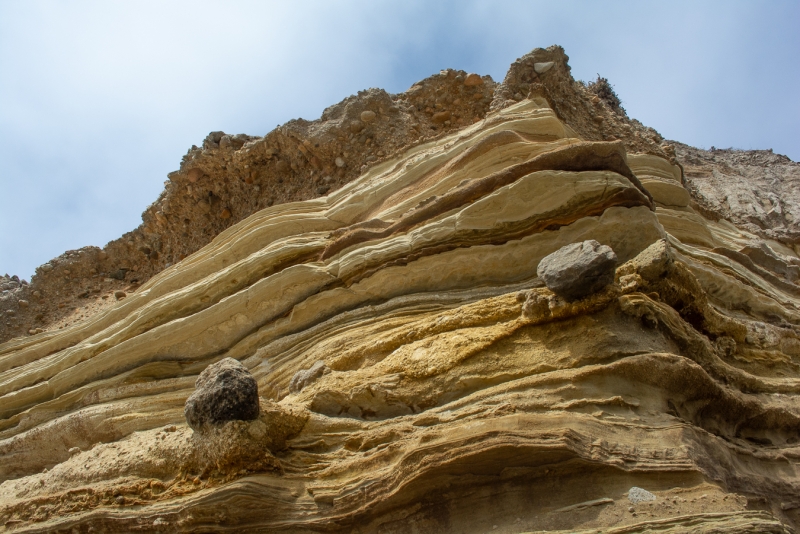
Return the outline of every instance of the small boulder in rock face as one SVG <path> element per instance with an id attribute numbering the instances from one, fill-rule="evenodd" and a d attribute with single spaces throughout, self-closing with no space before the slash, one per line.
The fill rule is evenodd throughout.
<path id="1" fill-rule="evenodd" d="M 187 422 L 192 429 L 201 430 L 208 425 L 218 425 L 227 421 L 238 420 L 250 421 L 257 418 L 260 410 L 257 383 L 247 369 L 239 362 L 232 358 L 225 358 L 209 366 L 201 373 L 196 382 L 196 391 L 186 400 L 184 412 Z"/>
<path id="2" fill-rule="evenodd" d="M 325 374 L 329 373 L 330 369 L 326 365 L 324 361 L 320 360 L 313 364 L 311 368 L 297 372 L 290 381 L 289 388 L 291 392 L 300 392 L 304 388 Z"/>
<path id="3" fill-rule="evenodd" d="M 432 122 L 437 124 L 441 124 L 451 119 L 451 115 L 450 111 L 444 111 L 433 114 L 432 118 Z"/>
<path id="4" fill-rule="evenodd" d="M 569 300 L 578 300 L 598 291 L 614 281 L 615 268 L 617 261 L 617 257 L 611 248 L 594 240 L 589 240 L 581 243 L 575 243 L 565 246 L 542 259 L 537 269 L 537 273 L 547 287 L 557 295 Z"/>
<path id="5" fill-rule="evenodd" d="M 655 495 L 650 492 L 639 487 L 633 486 L 635 487 L 631 487 L 628 493 L 628 498 L 632 504 L 637 504 L 643 502 L 654 501 L 657 499 Z"/>

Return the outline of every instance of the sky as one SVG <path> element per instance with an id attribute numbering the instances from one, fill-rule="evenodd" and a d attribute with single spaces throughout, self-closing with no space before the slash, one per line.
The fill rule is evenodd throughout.
<path id="1" fill-rule="evenodd" d="M 76 1 L 0 0 L 0 271 L 29 279 L 36 267 L 67 250 L 89 245 L 101 246 L 140 225 L 143 210 L 159 196 L 168 172 L 178 169 L 181 157 L 211 131 L 263 135 L 292 118 L 317 119 L 324 108 L 370 86 L 400 93 L 419 80 L 448 67 L 488 75 L 501 82 L 511 62 L 533 49 L 558 44 L 566 49 L 575 79 L 609 78 L 629 115 L 672 139 L 700 147 L 769 148 L 800 161 L 800 1 L 719 1 L 457 0 L 283 1 Z"/>

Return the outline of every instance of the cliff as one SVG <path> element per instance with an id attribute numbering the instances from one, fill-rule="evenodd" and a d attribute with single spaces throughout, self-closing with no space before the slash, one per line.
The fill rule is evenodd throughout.
<path id="1" fill-rule="evenodd" d="M 327 109 L 318 121 L 292 121 L 261 138 L 215 133 L 189 152 L 137 229 L 102 249 L 74 250 L 42 267 L 28 285 L 8 280 L 6 337 L 29 332 L 0 345 L 0 525 L 12 532 L 245 531 L 282 532 L 518 532 L 539 531 L 792 532 L 800 523 L 800 397 L 800 310 L 797 164 L 770 152 L 704 151 L 669 141 L 627 116 L 604 79 L 587 86 L 573 80 L 562 48 L 536 49 L 513 64 L 503 82 L 452 70 L 427 78 L 399 96 L 371 89 Z M 260 398 L 259 417 L 200 431 L 187 426 L 183 407 L 203 369 L 225 357 L 240 361 L 256 381 Z M 584 298 L 569 301 L 553 293 L 536 274 L 541 259 L 567 245 L 592 239 L 612 248 L 618 260 L 613 283 Z"/>

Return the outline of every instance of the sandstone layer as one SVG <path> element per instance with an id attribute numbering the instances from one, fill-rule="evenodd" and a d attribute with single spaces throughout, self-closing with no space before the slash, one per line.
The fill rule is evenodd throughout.
<path id="1" fill-rule="evenodd" d="M 11 532 L 550 532 L 794 532 L 800 524 L 800 298 L 797 219 L 798 164 L 764 153 L 772 171 L 758 174 L 761 159 L 739 152 L 707 152 L 672 143 L 628 117 L 606 92 L 573 81 L 562 49 L 535 50 L 515 63 L 501 85 L 473 74 L 445 71 L 396 96 L 372 90 L 326 110 L 319 122 L 293 122 L 262 138 L 210 135 L 203 148 L 192 149 L 134 236 L 70 258 L 83 285 L 126 285 L 126 295 L 71 323 L 0 344 L 0 526 Z M 184 405 L 202 371 L 225 357 L 240 361 L 255 378 L 261 398 L 258 418 L 193 432 L 184 419 Z M 611 247 L 619 262 L 613 283 L 582 299 L 566 301 L 552 293 L 535 274 L 541 259 L 566 245 L 589 240 Z M 58 282 L 66 294 L 78 286 L 56 261 L 13 298 L 48 291 Z M 719 186 L 735 183 L 725 201 Z"/>

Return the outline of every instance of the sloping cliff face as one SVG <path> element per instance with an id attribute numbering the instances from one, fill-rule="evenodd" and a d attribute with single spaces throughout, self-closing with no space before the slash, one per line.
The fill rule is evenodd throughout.
<path id="1" fill-rule="evenodd" d="M 755 164 L 743 171 L 719 155 L 664 141 L 570 77 L 562 49 L 536 50 L 513 65 L 503 84 L 448 71 L 384 102 L 421 102 L 386 119 L 397 136 L 364 138 L 362 153 L 377 157 L 302 201 L 275 203 L 232 224 L 197 251 L 151 277 L 125 298 L 63 328 L 0 344 L 0 525 L 12 532 L 247 531 L 280 532 L 510 532 L 545 531 L 790 532 L 800 524 L 800 401 L 800 293 L 796 233 L 797 196 L 782 196 L 754 220 L 740 202 L 722 201 L 714 186 L 725 163 L 743 196 L 770 198 L 748 186 Z M 260 417 L 196 433 L 185 424 L 183 407 L 203 369 L 227 356 L 243 363 L 259 384 Z M 582 300 L 567 302 L 550 292 L 535 275 L 540 259 L 565 245 L 590 239 L 612 247 L 620 261 L 614 283 Z M 233 148 L 211 146 L 191 152 L 171 183 L 214 189 L 214 162 L 227 153 L 234 169 L 252 149 L 262 151 L 255 175 L 284 159 L 268 150 L 278 132 Z M 365 94 L 327 110 L 320 121 L 304 125 L 312 155 L 317 132 L 341 132 L 346 140 L 381 124 L 385 112 L 359 108 Z M 426 116 L 440 133 L 408 141 L 398 124 L 411 117 Z M 781 160 L 772 188 L 797 188 L 797 164 Z M 471 91 L 484 106 L 456 118 L 456 97 Z M 169 237 L 170 206 L 180 206 L 177 185 L 159 201 Z M 314 155 L 322 168 L 344 158 L 343 151 Z M 639 502 L 642 487 L 656 500 Z"/>
<path id="2" fill-rule="evenodd" d="M 66 327 L 114 303 L 118 295 L 134 291 L 154 275 L 200 249 L 222 231 L 258 211 L 272 205 L 321 197 L 358 178 L 365 170 L 413 147 L 439 138 L 485 118 L 490 109 L 500 109 L 530 95 L 546 96 L 557 115 L 571 124 L 585 140 L 619 139 L 635 151 L 662 154 L 659 134 L 620 114 L 618 109 L 571 79 L 566 55 L 560 47 L 552 47 L 515 62 L 502 85 L 487 77 L 448 69 L 415 84 L 405 93 L 391 95 L 380 89 L 365 90 L 325 110 L 318 121 L 294 120 L 261 137 L 212 131 L 199 148 L 194 145 L 182 159 L 180 169 L 171 174 L 160 197 L 143 212 L 143 225 L 104 246 L 71 250 L 39 267 L 29 284 L 16 279 L 3 284 L 9 292 L 0 296 L 0 309 L 7 314 L 0 321 L 0 341 Z M 533 64 L 552 65 L 538 74 Z"/>

